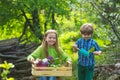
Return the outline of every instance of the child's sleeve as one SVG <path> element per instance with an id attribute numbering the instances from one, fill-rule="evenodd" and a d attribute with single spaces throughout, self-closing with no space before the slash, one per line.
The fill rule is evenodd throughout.
<path id="1" fill-rule="evenodd" d="M 67 55 L 68 54 L 64 52 L 62 48 L 59 48 L 60 52 L 60 53 L 62 56 L 61 55 L 62 59 L 62 60 L 67 61 L 71 61 L 71 58 Z"/>
<path id="2" fill-rule="evenodd" d="M 43 57 L 41 55 L 43 52 L 42 47 L 40 45 L 36 50 L 32 51 L 34 52 L 30 54 L 27 58 L 28 62 L 30 59 L 31 57 L 32 59 L 32 57 L 36 59 L 37 58 Z"/>
<path id="3" fill-rule="evenodd" d="M 97 42 L 94 43 L 95 51 L 101 51 L 101 49 Z"/>
<path id="4" fill-rule="evenodd" d="M 80 49 L 81 41 L 81 39 L 78 39 L 75 43 L 76 47 Z"/>

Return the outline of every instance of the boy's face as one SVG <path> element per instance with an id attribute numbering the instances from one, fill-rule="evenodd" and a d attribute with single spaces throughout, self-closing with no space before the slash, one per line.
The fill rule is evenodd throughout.
<path id="1" fill-rule="evenodd" d="M 90 39 L 92 35 L 93 34 L 82 34 L 82 37 L 86 40 Z"/>

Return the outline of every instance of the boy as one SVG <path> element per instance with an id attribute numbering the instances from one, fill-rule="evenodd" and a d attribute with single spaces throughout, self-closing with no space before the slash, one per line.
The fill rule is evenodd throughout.
<path id="1" fill-rule="evenodd" d="M 101 54 L 101 50 L 96 41 L 95 41 L 91 38 L 94 30 L 93 31 L 93 27 L 92 24 L 88 23 L 84 24 L 83 24 L 80 29 L 80 32 L 82 36 L 82 38 L 78 39 L 74 45 L 73 46 L 74 50 L 77 51 L 78 51 L 78 80 L 92 80 L 92 79 L 94 75 L 94 66 L 95 64 L 94 55 L 99 55 Z"/>

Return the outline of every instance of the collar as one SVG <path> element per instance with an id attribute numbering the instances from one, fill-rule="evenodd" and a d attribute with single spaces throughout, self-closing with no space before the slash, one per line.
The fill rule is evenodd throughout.
<path id="1" fill-rule="evenodd" d="M 54 48 L 54 46 L 48 46 L 48 48 Z"/>
<path id="2" fill-rule="evenodd" d="M 83 37 L 83 40 L 87 42 L 91 40 L 93 38 L 89 38 L 88 40 L 85 40 Z"/>

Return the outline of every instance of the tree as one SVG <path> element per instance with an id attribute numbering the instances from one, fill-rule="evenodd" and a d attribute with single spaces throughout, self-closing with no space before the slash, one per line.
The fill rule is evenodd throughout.
<path id="1" fill-rule="evenodd" d="M 95 11 L 96 11 L 99 16 L 101 16 L 103 24 L 107 25 L 108 24 L 111 26 L 108 28 L 112 29 L 114 34 L 114 35 L 118 38 L 116 39 L 120 41 L 120 27 L 119 29 L 120 25 L 120 9 L 119 11 L 120 5 L 120 1 L 118 0 L 101 0 L 99 1 L 89 0 L 93 7 Z M 113 36 L 110 35 L 111 40 L 114 41 L 116 38 L 112 35 Z M 111 35 L 111 32 L 110 33 Z"/>
<path id="2" fill-rule="evenodd" d="M 19 39 L 21 40 L 26 33 L 27 35 L 28 28 L 30 33 L 35 35 L 35 36 L 41 40 L 42 40 L 43 36 L 43 34 L 46 30 L 50 28 L 55 29 L 56 29 L 57 25 L 57 23 L 55 17 L 58 16 L 69 16 L 70 9 L 70 7 L 71 9 L 70 4 L 74 4 L 76 2 L 73 0 L 56 0 L 58 1 L 54 0 L 1 0 L 0 2 L 1 6 L 0 4 L 0 9 L 2 12 L 0 14 L 0 24 L 2 27 L 3 29 L 3 25 L 7 24 L 8 23 L 12 20 L 15 19 L 13 20 L 18 20 L 19 22 L 23 22 L 21 28 L 23 28 L 22 34 L 21 35 Z"/>

